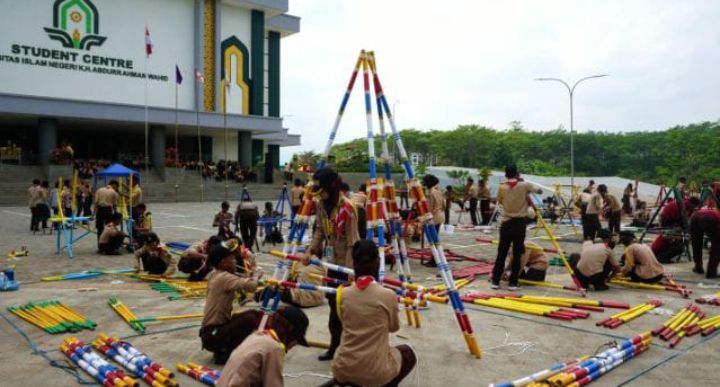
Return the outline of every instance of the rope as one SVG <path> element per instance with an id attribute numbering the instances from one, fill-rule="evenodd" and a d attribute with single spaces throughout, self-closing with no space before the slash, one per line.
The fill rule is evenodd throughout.
<path id="1" fill-rule="evenodd" d="M 1 312 L 0 311 L 0 316 L 18 333 L 26 340 L 31 349 L 31 353 L 42 357 L 49 362 L 52 367 L 58 368 L 67 373 L 75 377 L 76 381 L 81 385 L 98 385 L 93 381 L 88 381 L 82 378 L 80 374 L 79 369 L 66 359 L 60 361 L 50 358 L 45 351 L 38 349 L 35 343 L 25 332 Z"/>

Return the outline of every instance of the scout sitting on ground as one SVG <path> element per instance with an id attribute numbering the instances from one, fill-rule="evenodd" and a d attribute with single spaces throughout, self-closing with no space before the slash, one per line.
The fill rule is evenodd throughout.
<path id="1" fill-rule="evenodd" d="M 176 266 L 169 251 L 164 248 L 160 243 L 159 237 L 153 231 L 147 234 L 145 243 L 143 247 L 135 252 L 135 271 L 138 272 L 144 271 L 154 275 L 162 275 L 166 277 L 172 276 L 175 272 Z"/>
<path id="2" fill-rule="evenodd" d="M 305 335 L 309 322 L 307 316 L 299 309 L 292 307 L 280 308 L 268 322 L 268 328 L 263 332 L 255 331 L 247 336 L 237 348 L 233 350 L 219 380 L 216 385 L 222 387 L 253 387 L 267 386 L 280 387 L 284 385 L 283 374 L 283 365 L 285 353 L 297 345 L 307 346 Z M 251 329 L 255 330 L 257 325 L 248 325 Z"/>
<path id="3" fill-rule="evenodd" d="M 119 249 L 124 241 L 126 234 L 119 230 L 118 226 L 119 226 L 122 220 L 122 215 L 116 213 L 109 216 L 109 221 L 105 226 L 99 238 L 98 245 L 99 253 L 107 255 L 120 255 Z"/>
<path id="4" fill-rule="evenodd" d="M 622 274 L 630 277 L 632 282 L 655 283 L 661 281 L 664 277 L 665 271 L 663 266 L 659 263 L 652 250 L 649 246 L 635 242 L 635 235 L 630 231 L 622 231 L 620 234 L 620 242 L 626 247 L 624 253 L 624 260 L 625 264 L 622 269 Z"/>
<path id="5" fill-rule="evenodd" d="M 231 231 L 230 226 L 233 221 L 233 214 L 229 212 L 229 203 L 225 201 L 221 203 L 221 211 L 215 215 L 213 221 L 212 226 L 218 228 L 218 235 L 223 241 L 235 237 L 235 234 Z"/>
<path id="6" fill-rule="evenodd" d="M 223 241 L 217 236 L 212 236 L 206 240 L 199 241 L 193 244 L 182 253 L 178 263 L 178 270 L 189 275 L 188 281 L 203 281 L 211 269 L 207 263 L 209 251 L 216 245 L 220 244 Z"/>
<path id="7" fill-rule="evenodd" d="M 147 237 L 152 231 L 152 217 L 150 212 L 146 211 L 146 204 L 141 203 L 134 207 L 133 207 L 137 214 L 137 218 L 134 218 L 135 222 L 133 224 L 133 236 L 134 248 L 137 249 L 142 248 L 146 241 Z"/>
<path id="8" fill-rule="evenodd" d="M 615 243 L 612 239 L 612 235 L 608 230 L 602 229 L 597 234 L 602 241 L 598 244 L 591 241 L 585 241 L 582 247 L 581 254 L 575 253 L 571 255 L 571 266 L 574 266 L 576 275 L 582 286 L 586 289 L 592 284 L 596 291 L 608 290 L 606 280 L 616 273 L 620 272 L 621 268 L 613 256 L 613 250 Z"/>
<path id="9" fill-rule="evenodd" d="M 549 263 L 549 259 L 541 247 L 537 245 L 533 245 L 525 244 L 525 251 L 521 257 L 521 268 L 519 278 L 532 281 L 545 281 L 546 273 Z M 512 261 L 514 258 L 511 251 L 508 256 L 510 259 L 506 265 L 505 272 L 503 276 L 503 280 L 508 280 L 510 275 Z"/>
<path id="10" fill-rule="evenodd" d="M 216 364 L 224 364 L 232 351 L 238 346 L 247 335 L 243 330 L 247 325 L 247 315 L 232 316 L 232 305 L 237 291 L 253 292 L 257 287 L 257 277 L 249 278 L 242 278 L 236 275 L 236 260 L 234 252 L 224 244 L 213 246 L 208 257 L 208 264 L 215 269 L 208 277 L 208 289 L 202 324 L 199 335 L 201 339 L 203 348 L 213 352 Z"/>
<path id="11" fill-rule="evenodd" d="M 400 327 L 397 297 L 394 292 L 375 282 L 379 267 L 379 258 L 377 246 L 370 240 L 362 240 L 355 243 L 352 249 L 356 281 L 351 285 L 339 287 L 337 295 L 337 311 L 343 326 L 341 342 L 332 363 L 333 376 L 338 383 L 342 383 L 369 386 L 397 386 L 413 369 L 417 361 L 416 355 L 410 346 L 404 345 L 393 347 L 389 346 L 389 333 L 398 331 Z"/>

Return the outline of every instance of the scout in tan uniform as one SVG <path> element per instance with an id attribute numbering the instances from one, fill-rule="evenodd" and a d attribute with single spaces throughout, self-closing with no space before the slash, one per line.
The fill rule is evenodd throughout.
<path id="1" fill-rule="evenodd" d="M 491 193 L 487 185 L 487 182 L 482 178 L 478 183 L 478 198 L 480 205 L 480 213 L 482 221 L 482 225 L 486 225 L 489 224 L 492 213 L 490 209 L 491 199 Z"/>
<path id="2" fill-rule="evenodd" d="M 257 278 L 242 278 L 236 275 L 236 261 L 234 252 L 225 245 L 221 244 L 213 247 L 209 254 L 208 264 L 215 269 L 208 277 L 208 289 L 200 335 L 203 348 L 213 352 L 216 364 L 224 364 L 232 351 L 256 328 L 259 322 L 260 312 L 256 314 L 243 314 L 232 316 L 233 302 L 237 292 L 245 291 L 250 293 L 257 288 Z"/>
<path id="3" fill-rule="evenodd" d="M 630 277 L 631 281 L 649 283 L 655 283 L 661 281 L 664 277 L 665 269 L 658 261 L 650 246 L 641 244 L 635 242 L 635 235 L 630 231 L 624 231 L 620 233 L 620 242 L 626 247 L 624 252 L 625 264 L 622 269 L 622 274 Z"/>
<path id="4" fill-rule="evenodd" d="M 546 274 L 549 263 L 549 260 L 546 253 L 539 247 L 526 246 L 525 251 L 521 257 L 521 268 L 519 278 L 534 281 L 545 281 Z M 514 258 L 511 251 L 509 254 L 510 262 L 506 265 L 504 278 L 505 277 L 509 278 L 510 269 Z"/>
<path id="5" fill-rule="evenodd" d="M 423 176 L 422 183 L 426 188 L 426 195 L 435 228 L 438 233 L 441 227 L 445 222 L 446 199 L 440 189 L 439 180 L 436 176 L 430 174 Z M 422 264 L 427 267 L 437 267 L 436 263 L 434 259 L 430 259 Z"/>
<path id="6" fill-rule="evenodd" d="M 468 176 L 466 185 L 464 191 L 464 201 L 469 201 L 469 208 L 472 225 L 474 226 L 478 225 L 477 218 L 478 192 L 478 188 L 474 184 L 474 180 Z M 464 210 L 464 204 L 463 207 Z"/>
<path id="7" fill-rule="evenodd" d="M 109 221 L 105 226 L 98 240 L 98 252 L 107 255 L 120 255 L 119 249 L 121 246 L 126 236 L 119 228 L 122 218 L 120 214 L 110 214 Z"/>
<path id="8" fill-rule="evenodd" d="M 337 303 L 338 314 L 343 324 L 342 340 L 331 365 L 334 378 L 341 384 L 345 383 L 366 386 L 397 386 L 412 370 L 417 362 L 416 355 L 410 346 L 404 345 L 393 347 L 389 346 L 389 333 L 398 331 L 400 327 L 397 296 L 394 292 L 377 283 L 376 278 L 379 268 L 379 257 L 377 248 L 372 241 L 364 240 L 356 243 L 353 248 L 354 270 L 357 277 L 354 284 L 338 288 Z"/>
<path id="9" fill-rule="evenodd" d="M 218 228 L 218 236 L 223 240 L 227 240 L 235 237 L 234 233 L 231 230 L 230 226 L 233 221 L 233 214 L 229 212 L 230 204 L 225 201 L 221 203 L 221 211 L 215 215 L 213 221 L 212 226 Z"/>
<path id="10" fill-rule="evenodd" d="M 97 190 L 95 194 L 93 214 L 96 221 L 96 230 L 99 238 L 110 216 L 115 212 L 115 208 L 118 204 L 119 200 L 119 194 L 117 193 L 118 183 L 113 180 L 108 185 Z"/>
<path id="11" fill-rule="evenodd" d="M 591 283 L 596 291 L 607 290 L 606 280 L 616 273 L 620 272 L 621 268 L 613 256 L 613 250 L 615 243 L 612 239 L 612 235 L 606 230 L 600 230 L 599 237 L 603 240 L 599 243 L 594 243 L 591 241 L 585 241 L 578 259 L 577 253 L 571 255 L 571 260 L 576 267 L 575 273 L 582 286 L 587 289 Z"/>
<path id="12" fill-rule="evenodd" d="M 215 245 L 219 245 L 222 241 L 219 237 L 214 235 L 207 239 L 196 242 L 189 247 L 182 253 L 178 263 L 178 270 L 189 275 L 188 281 L 203 281 L 211 269 L 207 261 L 209 252 Z"/>
<path id="13" fill-rule="evenodd" d="M 503 220 L 500 228 L 500 232 L 497 257 L 494 266 L 491 281 L 491 287 L 495 289 L 499 288 L 499 282 L 505 267 L 505 260 L 512 244 L 514 257 L 521 257 L 525 249 L 524 243 L 527 223 L 529 193 L 542 194 L 542 189 L 530 183 L 520 180 L 517 168 L 513 163 L 506 167 L 505 175 L 508 180 L 500 185 L 497 195 L 497 203 L 503 207 Z M 513 260 L 509 280 L 509 289 L 515 291 L 518 287 L 518 277 L 521 267 L 520 260 Z"/>
<path id="14" fill-rule="evenodd" d="M 292 307 L 280 308 L 269 323 L 269 329 L 263 332 L 256 331 L 250 334 L 238 347 L 234 349 L 216 385 L 220 387 L 280 387 L 284 386 L 283 373 L 283 365 L 285 353 L 297 345 L 307 346 L 305 335 L 309 322 L 307 316 L 299 309 Z"/>
<path id="15" fill-rule="evenodd" d="M 135 271 L 139 272 L 143 271 L 154 275 L 162 275 L 168 277 L 173 275 L 176 270 L 176 265 L 170 252 L 160 245 L 159 237 L 154 232 L 150 232 L 146 237 L 144 246 L 135 252 Z"/>
<path id="16" fill-rule="evenodd" d="M 315 183 L 313 189 L 313 195 L 319 196 L 316 212 L 316 228 L 309 247 L 303 257 L 303 263 L 308 266 L 311 255 L 324 256 L 329 262 L 352 268 L 352 246 L 360 239 L 358 234 L 356 210 L 349 199 L 343 197 L 340 193 L 340 185 L 342 181 L 336 172 L 329 168 L 323 168 L 315 172 L 313 179 Z M 331 360 L 339 344 L 342 330 L 342 325 L 337 315 L 335 305 L 337 299 L 333 296 L 329 296 L 328 301 L 330 308 L 328 326 L 331 336 L 330 349 L 318 358 L 322 361 Z M 328 276 L 343 280 L 347 280 L 343 274 L 328 270 Z"/>
<path id="17" fill-rule="evenodd" d="M 587 229 L 583 231 L 586 240 L 594 240 L 597 236 L 601 228 L 599 217 L 603 207 L 603 201 L 601 193 L 596 190 L 590 195 L 586 209 L 586 223 Z"/>
<path id="18" fill-rule="evenodd" d="M 608 230 L 612 233 L 620 233 L 620 226 L 622 211 L 622 207 L 620 201 L 613 195 L 609 193 L 606 184 L 600 184 L 597 189 L 597 191 L 601 196 L 609 212 L 608 223 Z"/>
<path id="19" fill-rule="evenodd" d="M 293 186 L 290 190 L 290 197 L 292 216 L 293 220 L 302 205 L 302 198 L 304 191 L 303 185 L 301 179 L 295 179 L 293 185 Z"/>

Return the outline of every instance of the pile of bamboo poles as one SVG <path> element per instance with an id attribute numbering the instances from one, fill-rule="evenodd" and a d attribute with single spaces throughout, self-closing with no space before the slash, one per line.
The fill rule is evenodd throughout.
<path id="1" fill-rule="evenodd" d="M 129 342 L 121 341 L 117 338 L 101 334 L 93 343 L 94 348 L 123 366 L 126 370 L 154 387 L 176 387 L 180 385 L 174 378 L 172 371 L 155 362 L 146 355 L 136 349 Z"/>
<path id="2" fill-rule="evenodd" d="M 9 307 L 8 311 L 47 332 L 52 334 L 68 332 L 77 332 L 83 329 L 92 330 L 98 325 L 93 321 L 88 319 L 80 313 L 56 300 L 51 300 L 35 303 L 30 302 L 24 305 L 15 307 Z"/>
<path id="3" fill-rule="evenodd" d="M 652 341 L 650 331 L 632 337 L 605 351 L 591 356 L 584 356 L 564 363 L 560 363 L 532 374 L 512 381 L 489 385 L 493 387 L 521 387 L 525 386 L 536 387 L 576 387 L 583 386 L 595 381 L 608 372 L 638 355 L 648 349 Z"/>
<path id="4" fill-rule="evenodd" d="M 713 295 L 709 295 L 701 297 L 697 299 L 696 300 L 697 303 L 704 304 L 708 304 L 718 306 L 720 306 L 720 292 L 718 292 Z"/>
<path id="5" fill-rule="evenodd" d="M 608 283 L 625 287 L 641 289 L 661 291 L 668 291 L 677 293 L 687 299 L 692 294 L 692 290 L 682 285 L 677 284 L 673 282 L 656 284 L 649 284 L 631 281 L 627 278 L 621 277 L 614 277 Z"/>
<path id="6" fill-rule="evenodd" d="M 210 386 L 215 386 L 217 382 L 221 375 L 221 371 L 215 370 L 209 368 L 192 362 L 188 362 L 187 364 L 179 363 L 175 364 L 178 371 L 189 376 L 198 381 Z"/>
<path id="7" fill-rule="evenodd" d="M 134 330 L 142 334 L 145 330 L 145 327 L 143 323 L 138 321 L 137 316 L 124 304 L 115 297 L 110 297 L 108 303 L 111 308 L 127 323 Z"/>
<path id="8" fill-rule="evenodd" d="M 462 297 L 463 302 L 473 303 L 477 305 L 507 310 L 527 314 L 568 321 L 580 318 L 584 319 L 589 317 L 589 312 L 585 310 L 561 307 L 539 303 L 528 302 L 511 295 L 499 294 L 470 294 Z"/>
<path id="9" fill-rule="evenodd" d="M 206 281 L 193 282 L 185 281 L 160 281 L 162 282 L 157 282 L 150 285 L 151 288 L 162 293 L 174 293 L 168 296 L 169 300 L 196 298 L 204 298 L 207 296 L 208 282 Z"/>
<path id="10" fill-rule="evenodd" d="M 96 379 L 102 386 L 127 387 L 137 387 L 139 383 L 125 374 L 125 373 L 92 351 L 91 347 L 73 337 L 64 339 L 66 340 L 58 348 L 80 368 Z"/>
<path id="11" fill-rule="evenodd" d="M 696 323 L 689 325 L 685 327 L 686 335 L 688 336 L 692 336 L 698 333 L 702 333 L 702 336 L 706 336 L 711 334 L 716 330 L 720 329 L 720 315 L 716 315 L 696 322 Z"/>
<path id="12" fill-rule="evenodd" d="M 662 305 L 663 304 L 661 300 L 652 300 L 648 302 L 638 305 L 620 313 L 614 315 L 595 324 L 598 326 L 602 326 L 607 328 L 614 329 L 621 325 L 645 314 L 651 310 Z"/>
<path id="13" fill-rule="evenodd" d="M 672 317 L 663 323 L 663 324 L 652 331 L 653 335 L 658 336 L 665 341 L 670 341 L 669 346 L 673 349 L 687 333 L 685 328 L 693 325 L 700 321 L 706 314 L 696 306 L 690 303 L 688 306 L 680 310 Z"/>

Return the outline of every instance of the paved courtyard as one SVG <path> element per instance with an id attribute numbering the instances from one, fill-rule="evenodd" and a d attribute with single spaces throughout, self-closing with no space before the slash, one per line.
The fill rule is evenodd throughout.
<path id="1" fill-rule="evenodd" d="M 16 260 L 2 259 L 0 267 L 14 265 L 21 284 L 20 291 L 0 294 L 0 372 L 4 386 L 77 385 L 75 377 L 51 365 L 41 354 L 59 363 L 66 359 L 57 349 L 66 335 L 50 335 L 7 312 L 8 306 L 49 299 L 59 299 L 98 323 L 96 330 L 79 332 L 76 336 L 89 344 L 101 332 L 125 338 L 137 348 L 168 368 L 174 368 L 175 363 L 193 361 L 212 366 L 212 355 L 200 349 L 199 320 L 148 323 L 145 335 L 137 335 L 107 304 L 108 298 L 115 295 L 139 316 L 152 316 L 203 312 L 204 300 L 167 301 L 166 295 L 150 289 L 149 285 L 121 275 L 109 275 L 91 280 L 42 282 L 40 277 L 92 269 L 131 267 L 131 254 L 110 257 L 96 255 L 95 237 L 91 235 L 76 244 L 74 258 L 55 254 L 54 236 L 29 234 L 29 211 L 25 208 L 0 208 L 0 253 L 27 246 L 31 255 Z M 668 314 L 647 314 L 614 330 L 596 327 L 594 323 L 618 311 L 613 309 L 593 314 L 589 319 L 566 322 L 476 306 L 466 306 L 483 354 L 479 361 L 468 354 L 450 306 L 433 304 L 421 313 L 422 328 L 404 326 L 390 338 L 393 344 L 410 343 L 418 352 L 419 366 L 404 382 L 404 386 L 482 385 L 518 378 L 560 362 L 594 353 L 604 345 L 656 327 L 668 318 Z M 695 337 L 685 338 L 676 349 L 669 349 L 664 341 L 655 340 L 650 350 L 602 377 L 596 384 L 646 386 L 669 385 L 699 386 L 716 384 L 715 366 L 720 362 L 720 341 L 712 335 L 706 338 Z M 156 231 L 164 241 L 193 242 L 213 234 L 212 217 L 219 207 L 219 203 L 152 203 L 148 207 L 153 214 Z M 294 348 L 285 359 L 285 378 L 287 386 L 316 386 L 326 381 L 330 373 L 330 363 L 315 360 L 322 348 Z M 690 302 L 674 293 L 614 288 L 607 292 L 587 295 L 591 298 L 625 302 L 635 305 L 657 297 L 664 301 L 663 310 L 675 312 Z M 481 235 L 497 235 L 495 230 L 487 234 L 476 231 L 459 231 L 443 237 L 444 246 L 454 252 L 494 260 L 495 246 L 476 243 L 475 238 Z M 720 284 L 692 273 L 690 262 L 666 266 L 678 280 L 694 289 L 693 297 L 717 292 L 717 289 L 700 288 Z M 327 343 L 327 305 L 305 310 L 311 320 L 307 338 Z M 424 285 L 438 284 L 437 272 L 411 261 L 413 277 Z M 571 252 L 580 251 L 579 239 L 570 227 L 560 227 L 563 248 Z M 572 292 L 540 288 L 524 287 L 523 294 L 575 297 Z M 570 283 L 570 279 L 561 266 L 550 266 L 548 281 Z M 486 275 L 464 288 L 462 292 L 490 292 Z M 257 261 L 268 273 L 276 260 L 266 253 L 260 253 Z M 542 232 L 528 231 L 528 237 L 548 246 Z M 176 379 L 184 386 L 198 383 L 179 374 Z M 701 306 L 710 315 L 720 314 L 720 307 Z M 465 266 L 473 262 L 452 262 L 453 269 Z M 621 255 L 621 247 L 616 247 L 616 255 Z M 83 380 L 92 380 L 81 372 Z"/>

